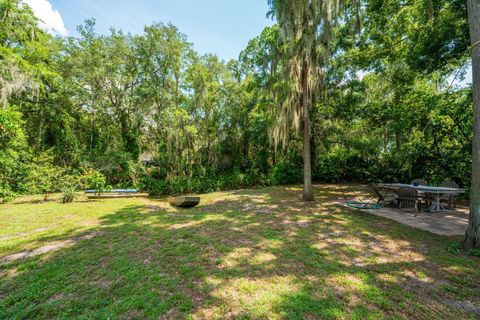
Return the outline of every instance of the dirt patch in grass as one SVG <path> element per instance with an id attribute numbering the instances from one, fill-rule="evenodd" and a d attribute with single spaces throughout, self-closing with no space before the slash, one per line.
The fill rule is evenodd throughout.
<path id="1" fill-rule="evenodd" d="M 105 289 L 109 288 L 112 284 L 113 282 L 110 280 L 104 279 L 100 279 L 92 282 L 92 284 L 98 287 Z"/>
<path id="2" fill-rule="evenodd" d="M 58 250 L 62 248 L 73 244 L 79 241 L 94 238 L 92 237 L 98 236 L 98 232 L 94 231 L 78 237 L 61 241 L 56 241 L 51 243 L 47 245 L 42 246 L 33 250 L 24 251 L 14 254 L 6 256 L 0 259 L 0 265 L 11 263 L 20 260 L 25 259 Z"/>
<path id="3" fill-rule="evenodd" d="M 0 241 L 5 240 L 9 240 L 14 238 L 27 236 L 33 234 L 47 231 L 54 228 L 52 227 L 48 228 L 44 227 L 42 228 L 38 228 L 28 232 L 18 233 L 17 233 L 14 235 L 1 236 L 0 239 Z"/>
<path id="4" fill-rule="evenodd" d="M 57 293 L 53 295 L 46 301 L 50 303 L 57 302 L 65 298 L 67 296 L 63 293 Z"/>
<path id="5" fill-rule="evenodd" d="M 470 313 L 472 313 L 480 319 L 480 305 L 477 303 L 471 301 L 465 300 L 462 301 L 458 300 L 446 300 L 443 302 L 448 305 L 452 306 L 461 310 Z"/>

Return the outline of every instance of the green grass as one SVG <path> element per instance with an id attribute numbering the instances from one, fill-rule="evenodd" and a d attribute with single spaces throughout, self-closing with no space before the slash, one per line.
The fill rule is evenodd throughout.
<path id="1" fill-rule="evenodd" d="M 0 319 L 44 318 L 118 319 L 160 318 L 179 319 L 372 319 L 387 318 L 462 319 L 475 318 L 480 304 L 480 259 L 445 251 L 449 244 L 461 238 L 438 236 L 358 211 L 350 210 L 331 202 L 353 187 L 328 185 L 316 187 L 316 203 L 300 203 L 300 189 L 293 187 L 274 187 L 262 189 L 203 194 L 200 207 L 188 210 L 170 208 L 164 200 L 138 198 L 87 200 L 83 198 L 72 204 L 61 204 L 56 201 L 36 202 L 34 197 L 22 198 L 15 203 L 0 205 L 0 257 L 59 243 L 59 248 L 33 257 L 0 265 Z"/>

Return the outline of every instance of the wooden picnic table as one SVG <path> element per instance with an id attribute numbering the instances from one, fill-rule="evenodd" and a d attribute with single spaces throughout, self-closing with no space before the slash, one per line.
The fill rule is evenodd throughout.
<path id="1" fill-rule="evenodd" d="M 437 212 L 446 211 L 447 209 L 442 205 L 441 200 L 442 196 L 446 194 L 450 194 L 454 195 L 464 193 L 466 189 L 457 188 L 453 188 L 430 186 L 423 186 L 421 185 L 415 186 L 411 184 L 391 183 L 381 183 L 377 186 L 381 188 L 397 189 L 404 188 L 408 188 L 413 189 L 419 192 L 431 195 L 432 204 L 429 208 L 430 212 Z"/>

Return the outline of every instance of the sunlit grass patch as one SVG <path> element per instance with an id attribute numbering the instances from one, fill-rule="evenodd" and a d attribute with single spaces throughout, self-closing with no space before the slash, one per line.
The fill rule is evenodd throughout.
<path id="1" fill-rule="evenodd" d="M 448 254 L 444 248 L 455 239 L 437 236 L 357 211 L 351 211 L 334 203 L 341 193 L 356 186 L 316 186 L 317 201 L 313 203 L 299 203 L 301 190 L 295 186 L 211 193 L 203 196 L 199 207 L 188 210 L 169 207 L 165 199 L 105 199 L 90 201 L 80 198 L 78 202 L 66 205 L 51 201 L 46 203 L 25 201 L 0 206 L 1 225 L 0 236 L 0 257 L 43 248 L 57 242 L 69 244 L 55 250 L 0 265 L 0 318 L 135 318 L 204 319 L 294 319 L 471 318 L 475 315 L 480 289 L 480 262 L 478 258 Z M 94 237 L 83 237 L 94 232 Z"/>

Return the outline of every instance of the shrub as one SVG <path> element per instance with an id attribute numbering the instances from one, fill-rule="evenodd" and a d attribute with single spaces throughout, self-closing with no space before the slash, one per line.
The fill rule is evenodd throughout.
<path id="1" fill-rule="evenodd" d="M 151 194 L 156 195 L 167 194 L 168 189 L 166 180 L 153 177 L 149 175 L 146 175 L 140 179 L 139 185 L 140 189 L 141 189 L 150 193 Z"/>
<path id="2" fill-rule="evenodd" d="M 98 161 L 98 167 L 101 168 L 108 184 L 128 187 L 137 185 L 141 176 L 144 172 L 144 167 L 140 162 L 132 160 L 131 156 L 129 153 L 118 151 L 108 151 Z"/>
<path id="3" fill-rule="evenodd" d="M 32 154 L 30 157 L 29 162 L 23 165 L 23 173 L 19 180 L 19 191 L 24 193 L 35 194 L 43 194 L 45 202 L 51 193 L 61 190 L 62 186 L 60 184 L 61 178 L 63 175 L 64 169 L 53 164 L 53 160 L 52 151 L 47 151 L 36 154 Z"/>
<path id="4" fill-rule="evenodd" d="M 106 182 L 106 179 L 104 175 L 98 171 L 92 170 L 91 170 L 85 175 L 84 179 L 85 183 L 87 189 L 91 189 L 95 190 L 95 193 L 99 195 L 108 189 Z"/>
<path id="5" fill-rule="evenodd" d="M 70 203 L 74 201 L 76 190 L 77 192 L 77 186 L 75 185 L 70 185 L 72 186 L 68 186 L 62 189 L 63 195 L 61 201 L 61 203 Z"/>
<path id="6" fill-rule="evenodd" d="M 272 169 L 271 177 L 273 185 L 274 184 L 282 185 L 287 184 L 292 184 L 301 182 L 303 174 L 302 171 L 303 170 L 301 165 L 297 165 L 291 162 L 287 161 L 279 161 Z"/>
<path id="7" fill-rule="evenodd" d="M 473 256 L 480 257 L 480 249 L 471 249 L 466 253 L 469 255 Z"/>
<path id="8" fill-rule="evenodd" d="M 25 175 L 21 161 L 26 154 L 28 148 L 26 138 L 23 128 L 22 114 L 16 110 L 16 108 L 7 104 L 6 108 L 0 108 L 0 201 L 5 202 L 13 200 L 18 191 L 18 183 L 21 176 Z"/>
<path id="9" fill-rule="evenodd" d="M 237 189 L 249 187 L 261 186 L 269 184 L 269 179 L 264 175 L 255 170 L 251 170 L 244 173 L 237 168 L 230 172 L 222 175 L 194 177 L 184 176 L 172 176 L 165 178 L 158 178 L 155 174 L 157 170 L 150 171 L 151 174 L 144 175 L 140 181 L 139 185 L 141 189 L 155 195 L 176 195 L 186 193 L 202 193 L 233 189 Z"/>
<path id="10" fill-rule="evenodd" d="M 0 198 L 4 204 L 11 201 L 15 199 L 16 195 L 9 187 L 0 185 Z"/>
<path id="11" fill-rule="evenodd" d="M 451 242 L 453 243 L 449 243 L 446 249 L 448 253 L 455 254 L 459 254 L 461 250 L 462 246 L 463 245 L 459 242 Z"/>

